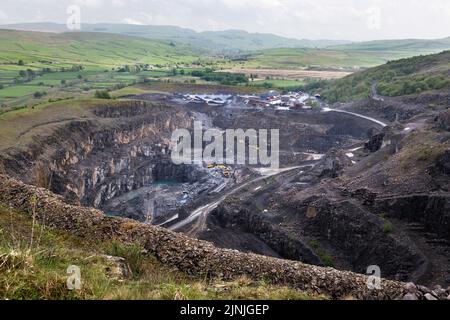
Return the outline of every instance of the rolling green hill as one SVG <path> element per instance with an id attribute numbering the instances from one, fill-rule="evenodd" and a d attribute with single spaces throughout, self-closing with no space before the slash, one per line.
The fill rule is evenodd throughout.
<path id="1" fill-rule="evenodd" d="M 430 40 L 416 39 L 394 40 L 385 40 L 355 43 L 329 47 L 329 49 L 337 50 L 366 51 L 401 52 L 419 54 L 434 53 L 450 49 L 450 36 L 449 38 Z"/>
<path id="2" fill-rule="evenodd" d="M 189 29 L 172 26 L 141 25 L 119 24 L 82 24 L 82 31 L 87 32 L 102 32 L 142 37 L 150 39 L 170 41 L 187 44 L 215 51 L 242 51 L 261 50 L 274 48 L 291 47 L 302 47 L 307 48 L 324 47 L 332 45 L 337 45 L 349 43 L 349 41 L 321 40 L 304 40 L 292 39 L 270 34 L 254 33 L 250 33 L 240 30 L 215 31 L 199 32 Z M 67 31 L 66 26 L 61 24 L 51 23 L 32 23 L 26 24 L 6 25 L 2 28 L 33 31 L 58 32 L 63 32 Z"/>
<path id="3" fill-rule="evenodd" d="M 79 64 L 90 66 L 108 67 L 129 64 L 145 63 L 150 64 L 161 64 L 191 62 L 198 59 L 198 52 L 187 46 L 173 44 L 163 41 L 155 41 L 134 37 L 110 34 L 94 33 L 65 33 L 59 34 L 53 33 L 29 32 L 6 30 L 0 30 L 0 64 L 12 64 L 22 59 L 25 63 L 70 65 Z"/>
<path id="4" fill-rule="evenodd" d="M 246 67 L 252 67 L 280 69 L 301 69 L 305 68 L 314 69 L 338 69 L 355 70 L 363 68 L 367 68 L 377 66 L 385 63 L 393 59 L 398 59 L 407 56 L 411 56 L 411 54 L 405 54 L 393 52 L 361 51 L 340 50 L 320 49 L 311 49 L 281 48 L 262 51 L 247 55 L 241 59 L 241 63 Z"/>
<path id="5" fill-rule="evenodd" d="M 384 96 L 399 96 L 413 94 L 431 90 L 450 90 L 450 51 L 446 51 L 441 53 L 398 60 L 390 62 L 384 65 L 353 74 L 342 79 L 331 81 L 320 81 L 311 83 L 305 86 L 306 90 L 319 92 L 330 102 L 343 102 L 366 97 L 371 93 L 371 87 L 376 83 L 378 94 Z"/>
<path id="6" fill-rule="evenodd" d="M 23 107 L 29 105 L 34 105 L 44 100 L 64 99 L 81 95 L 93 95 L 96 90 L 115 90 L 138 82 L 155 81 L 162 78 L 179 76 L 179 81 L 193 81 L 188 77 L 182 77 L 181 73 L 188 72 L 192 64 L 203 65 L 212 63 L 215 58 L 204 55 L 204 51 L 186 45 L 159 40 L 152 40 L 136 37 L 103 33 L 52 33 L 6 30 L 0 30 L 0 107 Z"/>
<path id="7" fill-rule="evenodd" d="M 277 68 L 286 69 L 311 68 L 352 69 L 357 69 L 373 67 L 381 65 L 393 60 L 408 58 L 419 55 L 439 53 L 445 50 L 450 50 L 450 38 L 431 40 L 410 39 L 404 40 L 386 40 L 346 44 L 337 46 L 328 46 L 325 48 L 285 48 L 265 50 L 247 55 L 244 60 L 245 67 Z"/>

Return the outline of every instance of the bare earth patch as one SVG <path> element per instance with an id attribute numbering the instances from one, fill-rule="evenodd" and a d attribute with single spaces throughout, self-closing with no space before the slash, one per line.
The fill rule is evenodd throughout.
<path id="1" fill-rule="evenodd" d="M 338 71 L 330 71 L 296 70 L 270 69 L 242 68 L 230 68 L 232 69 L 223 70 L 223 72 L 238 73 L 245 73 L 249 78 L 251 74 L 257 75 L 259 79 L 263 80 L 269 77 L 275 79 L 302 80 L 309 78 L 324 79 L 339 79 L 351 74 L 350 72 Z"/>

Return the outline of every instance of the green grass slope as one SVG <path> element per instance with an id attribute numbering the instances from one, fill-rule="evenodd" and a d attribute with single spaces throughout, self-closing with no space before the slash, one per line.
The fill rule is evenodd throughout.
<path id="1" fill-rule="evenodd" d="M 138 82 L 151 81 L 156 81 L 162 78 L 177 75 L 181 77 L 181 72 L 188 72 L 193 64 L 198 65 L 210 64 L 216 59 L 205 54 L 203 50 L 193 48 L 187 45 L 163 41 L 152 40 L 136 37 L 104 33 L 52 33 L 6 30 L 0 30 L 0 114 L 7 107 L 22 107 L 28 105 L 34 105 L 44 99 L 49 100 L 63 99 L 83 95 L 93 95 L 94 90 L 109 90 L 118 89 Z M 184 77 L 183 81 L 190 81 L 193 79 Z M 173 68 L 184 68 L 179 70 L 174 73 Z"/>
<path id="2" fill-rule="evenodd" d="M 371 67 L 383 64 L 390 60 L 404 57 L 404 54 L 392 52 L 360 51 L 333 50 L 325 49 L 306 49 L 282 48 L 280 49 L 275 49 L 258 52 L 245 57 L 243 63 L 245 67 L 253 67 L 283 69 L 299 69 L 303 68 L 322 69 L 342 69 L 351 70 Z"/>
<path id="3" fill-rule="evenodd" d="M 103 68 L 127 64 L 153 64 L 180 63 L 198 60 L 197 52 L 193 52 L 189 47 L 177 45 L 162 41 L 154 41 L 136 37 L 99 33 L 66 33 L 58 34 L 54 33 L 28 32 L 8 30 L 0 30 L 0 64 L 12 64 L 22 59 L 27 65 L 31 62 L 40 65 L 68 65 L 79 64 Z"/>
<path id="4" fill-rule="evenodd" d="M 371 93 L 371 88 L 373 84 L 377 84 L 377 90 L 379 95 L 386 96 L 399 96 L 419 93 L 431 90 L 450 90 L 450 51 L 446 51 L 442 53 L 397 60 L 390 62 L 384 65 L 353 74 L 342 79 L 331 81 L 321 81 L 311 83 L 305 86 L 306 90 L 319 92 L 330 102 L 343 102 L 366 97 Z"/>
<path id="5" fill-rule="evenodd" d="M 82 31 L 89 32 L 103 32 L 141 37 L 150 39 L 172 41 L 191 45 L 215 51 L 237 51 L 260 50 L 273 48 L 290 47 L 323 47 L 348 43 L 348 41 L 320 40 L 300 40 L 283 37 L 271 34 L 255 33 L 251 33 L 240 30 L 210 31 L 202 32 L 197 32 L 190 29 L 173 26 L 141 25 L 119 24 L 82 24 Z M 65 25 L 50 23 L 29 23 L 31 24 L 6 25 L 5 28 L 24 30 L 52 32 L 63 32 L 67 30 Z"/>
<path id="6" fill-rule="evenodd" d="M 426 53 L 435 53 L 441 51 L 450 49 L 450 37 L 448 38 L 431 40 L 415 39 L 391 40 L 383 40 L 364 42 L 341 45 L 329 47 L 330 49 L 339 50 L 373 51 L 396 52 L 410 52 L 415 54 Z"/>

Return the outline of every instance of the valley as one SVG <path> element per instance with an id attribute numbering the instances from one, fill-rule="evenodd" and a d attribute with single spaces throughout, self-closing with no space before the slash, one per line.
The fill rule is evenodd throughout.
<path id="1" fill-rule="evenodd" d="M 7 215 L 47 229 L 45 251 L 52 246 L 52 237 L 75 237 L 83 246 L 82 257 L 96 253 L 95 269 L 121 260 L 123 273 L 110 295 L 120 299 L 120 282 L 149 288 L 153 271 L 175 276 L 173 293 L 164 286 L 172 280 L 157 276 L 163 289 L 152 287 L 151 297 L 222 298 L 239 296 L 238 287 L 257 292 L 256 298 L 265 297 L 263 292 L 296 299 L 367 299 L 448 300 L 450 281 L 450 54 L 446 40 L 351 43 L 328 43 L 322 47 L 297 47 L 297 41 L 246 34 L 267 41 L 256 47 L 248 43 L 246 52 L 220 52 L 220 35 L 187 32 L 196 42 L 213 41 L 207 49 L 183 41 L 175 42 L 171 37 L 151 38 L 146 28 L 129 27 L 142 35 L 129 36 L 109 25 L 96 32 L 60 33 L 54 24 L 51 32 L 0 30 L 0 231 L 7 230 Z M 223 138 L 228 130 L 256 131 L 274 129 L 279 131 L 279 166 L 232 162 L 222 163 L 211 160 L 176 165 L 173 133 L 180 129 L 194 135 L 196 122 L 200 122 L 202 134 L 212 129 Z M 367 284 L 370 268 L 375 266 L 381 270 L 382 289 L 372 290 Z M 233 138 L 232 150 L 245 149 L 247 161 L 252 150 L 251 137 Z M 133 265 L 133 248 L 150 271 L 134 271 L 134 277 L 125 275 Z M 30 298 L 5 289 L 6 276 L 0 276 L 0 294 L 6 297 Z M 74 256 L 73 245 L 63 244 L 65 260 Z M 128 289 L 122 294 L 146 298 L 142 290 Z M 195 151 L 206 147 L 208 140 L 201 140 L 199 145 L 188 143 Z M 95 298 L 93 291 L 79 293 L 82 298 Z M 7 251 L 8 244 L 0 242 L 0 249 Z M 196 289 L 181 289 L 184 282 Z M 11 256 L 0 250 L 0 259 Z M 411 56 L 415 50 L 428 55 Z M 100 279 L 111 277 L 102 270 Z M 85 259 L 84 268 L 94 268 Z M 137 277 L 142 272 L 151 278 Z M 239 42 L 229 48 L 239 49 Z"/>

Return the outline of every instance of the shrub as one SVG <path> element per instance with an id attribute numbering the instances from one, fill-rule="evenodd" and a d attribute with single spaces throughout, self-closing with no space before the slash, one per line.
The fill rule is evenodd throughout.
<path id="1" fill-rule="evenodd" d="M 326 267 L 334 267 L 334 259 L 331 255 L 327 254 L 325 254 L 321 256 L 321 258 L 323 262 Z"/>
<path id="2" fill-rule="evenodd" d="M 97 90 L 95 94 L 95 98 L 102 99 L 111 99 L 111 97 L 108 91 L 104 90 Z"/>
<path id="3" fill-rule="evenodd" d="M 432 156 L 432 154 L 431 150 L 427 149 L 423 149 L 418 152 L 418 160 L 421 161 L 425 161 L 423 162 L 430 160 Z"/>
<path id="4" fill-rule="evenodd" d="M 389 222 L 385 222 L 384 226 L 383 227 L 383 232 L 387 234 L 389 234 L 393 232 L 394 228 L 393 224 Z"/>
<path id="5" fill-rule="evenodd" d="M 142 246 L 136 244 L 126 245 L 118 241 L 113 241 L 110 246 L 107 250 L 107 254 L 118 257 L 124 258 L 127 262 L 132 272 L 134 277 L 138 277 L 142 275 L 145 271 L 145 263 L 144 265 L 145 258 L 143 252 Z"/>
<path id="6" fill-rule="evenodd" d="M 36 92 L 33 94 L 34 98 L 40 98 L 48 94 L 44 91 L 42 92 Z"/>

